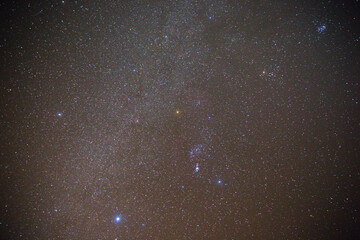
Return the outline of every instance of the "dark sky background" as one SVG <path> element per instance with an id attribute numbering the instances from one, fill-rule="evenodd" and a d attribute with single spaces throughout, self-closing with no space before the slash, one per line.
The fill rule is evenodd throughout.
<path id="1" fill-rule="evenodd" d="M 9 1 L 0 3 L 0 63 L 1 95 L 0 128 L 1 134 L 0 157 L 0 227 L 2 239 L 279 239 L 360 239 L 360 174 L 360 63 L 359 1 L 250 1 L 202 0 L 157 1 L 60 1 Z"/>

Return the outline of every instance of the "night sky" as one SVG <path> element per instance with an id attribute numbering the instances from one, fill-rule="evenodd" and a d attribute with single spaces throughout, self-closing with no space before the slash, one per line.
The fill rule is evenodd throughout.
<path id="1" fill-rule="evenodd" d="M 195 240 L 210 239 L 360 239 L 360 167 L 360 9 L 358 1 L 237 1 L 218 0 L 137 1 L 28 1 L 0 2 L 0 136 L 0 239 L 191 239 Z"/>

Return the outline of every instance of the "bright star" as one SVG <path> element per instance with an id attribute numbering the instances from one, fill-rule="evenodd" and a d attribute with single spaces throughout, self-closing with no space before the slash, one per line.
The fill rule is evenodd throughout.
<path id="1" fill-rule="evenodd" d="M 326 29 L 326 25 L 321 25 L 323 26 L 319 26 L 317 29 L 318 33 L 321 33 L 325 31 Z"/>
<path id="2" fill-rule="evenodd" d="M 199 172 L 199 165 L 200 164 L 196 163 L 195 172 Z"/>

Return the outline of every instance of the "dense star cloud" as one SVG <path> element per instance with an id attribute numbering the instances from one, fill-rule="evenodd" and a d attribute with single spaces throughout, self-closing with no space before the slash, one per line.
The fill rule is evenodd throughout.
<path id="1" fill-rule="evenodd" d="M 212 0 L 145 1 L 64 1 L 10 1 L 1 3 L 0 72 L 1 81 L 0 210 L 1 239 L 351 239 L 360 238 L 359 211 L 360 156 L 359 65 L 360 50 L 359 3 L 355 1 L 242 1 Z"/>

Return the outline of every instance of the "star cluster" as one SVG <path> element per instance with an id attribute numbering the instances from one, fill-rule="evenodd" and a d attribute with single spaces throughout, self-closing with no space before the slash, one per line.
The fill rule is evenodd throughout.
<path id="1" fill-rule="evenodd" d="M 360 184 L 359 43 L 359 4 L 337 1 L 254 1 L 204 0 L 148 1 L 10 1 L 1 3 L 0 72 L 1 79 L 0 212 L 1 239 L 354 239 L 360 236 L 359 218 Z"/>

